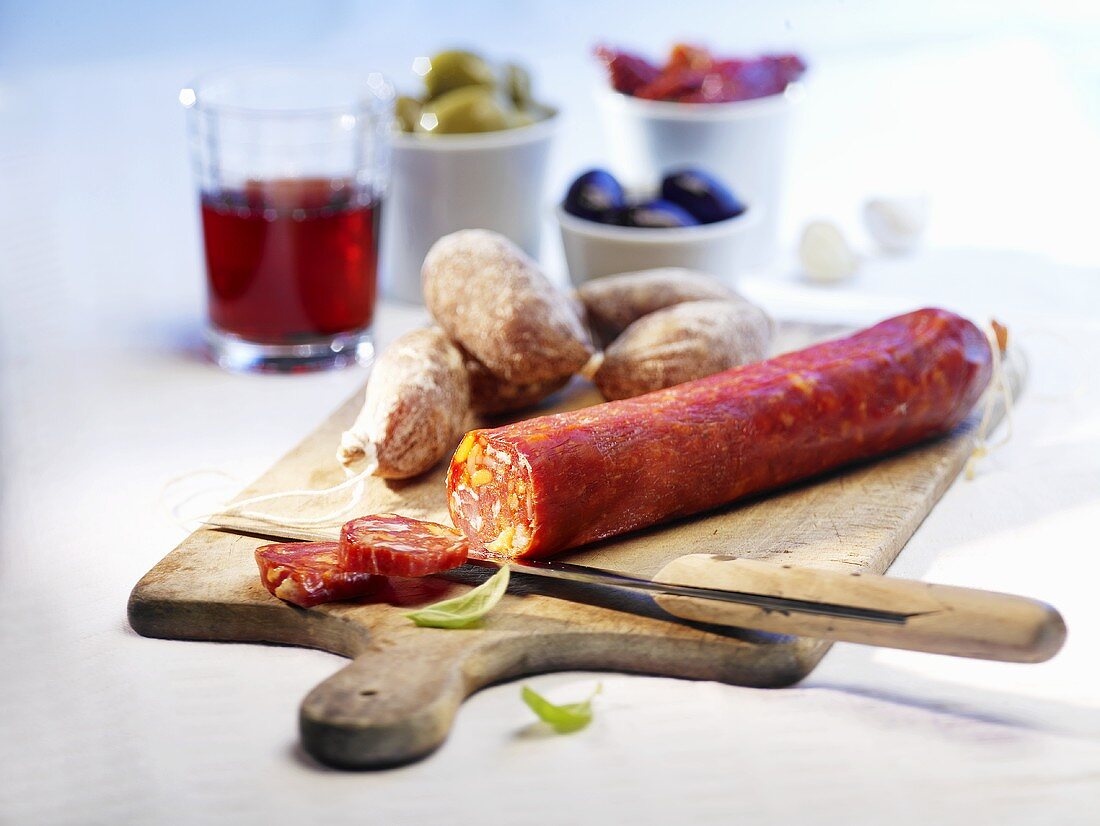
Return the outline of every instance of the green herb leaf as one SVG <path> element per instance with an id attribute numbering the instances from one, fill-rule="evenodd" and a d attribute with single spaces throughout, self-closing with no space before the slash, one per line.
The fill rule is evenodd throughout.
<path id="1" fill-rule="evenodd" d="M 505 565 L 495 574 L 483 583 L 464 595 L 436 603 L 406 614 L 417 626 L 454 629 L 468 628 L 476 624 L 500 601 L 506 590 L 509 580 L 509 568 Z"/>
<path id="2" fill-rule="evenodd" d="M 602 688 L 602 684 L 598 684 L 590 697 L 581 702 L 559 705 L 551 703 L 528 686 L 523 686 L 521 696 L 524 701 L 540 719 L 548 724 L 558 733 L 571 733 L 585 728 L 593 718 L 592 701 Z"/>

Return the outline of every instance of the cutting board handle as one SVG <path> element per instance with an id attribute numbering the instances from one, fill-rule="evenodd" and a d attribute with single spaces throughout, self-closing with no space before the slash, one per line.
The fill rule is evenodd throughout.
<path id="1" fill-rule="evenodd" d="M 472 636 L 460 631 L 434 630 L 420 635 L 416 646 L 378 645 L 355 658 L 350 664 L 312 690 L 301 704 L 299 716 L 300 733 L 305 750 L 325 764 L 344 769 L 384 768 L 419 759 L 436 749 L 446 737 L 459 706 L 472 689 L 464 669 Z"/>
<path id="2" fill-rule="evenodd" d="M 758 607 L 688 597 L 663 595 L 656 598 L 663 609 L 678 617 L 699 622 L 746 627 L 785 634 L 984 659 L 1017 662 L 1041 662 L 1053 657 L 1066 638 L 1066 627 L 1060 614 L 1052 607 L 1040 601 L 1013 595 L 874 575 L 777 564 L 729 556 L 696 554 L 680 557 L 664 567 L 655 578 L 659 581 L 742 591 L 908 614 L 909 618 L 901 625 L 766 610 Z"/>

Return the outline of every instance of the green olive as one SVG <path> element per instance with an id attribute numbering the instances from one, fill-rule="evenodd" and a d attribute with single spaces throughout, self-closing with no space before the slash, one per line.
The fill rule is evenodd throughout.
<path id="1" fill-rule="evenodd" d="M 509 114 L 509 128 L 516 128 L 530 125 L 536 122 L 536 118 L 529 112 L 521 110 L 515 110 Z"/>
<path id="2" fill-rule="evenodd" d="M 443 94 L 424 105 L 416 131 L 444 134 L 470 133 L 503 130 L 511 127 L 514 114 L 510 107 L 490 90 L 482 86 L 466 86 Z"/>
<path id="3" fill-rule="evenodd" d="M 557 114 L 557 110 L 552 107 L 532 101 L 519 110 L 530 119 L 530 123 L 545 120 Z"/>
<path id="4" fill-rule="evenodd" d="M 395 102 L 395 114 L 399 125 L 402 131 L 409 132 L 414 131 L 420 118 L 422 105 L 421 101 L 415 98 L 406 96 L 399 96 Z"/>
<path id="5" fill-rule="evenodd" d="M 517 108 L 522 109 L 532 102 L 532 87 L 530 74 L 525 68 L 517 64 L 510 63 L 505 65 L 503 72 L 504 76 L 504 86 L 508 94 Z"/>
<path id="6" fill-rule="evenodd" d="M 469 51 L 457 50 L 447 50 L 439 53 L 430 58 L 430 68 L 423 78 L 429 99 L 433 99 L 455 89 L 468 86 L 480 86 L 491 87 L 495 85 L 495 77 L 491 67 L 483 58 Z"/>

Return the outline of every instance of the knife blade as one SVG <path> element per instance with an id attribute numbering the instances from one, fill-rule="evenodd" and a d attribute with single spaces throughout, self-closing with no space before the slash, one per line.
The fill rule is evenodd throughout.
<path id="1" fill-rule="evenodd" d="M 904 625 L 912 616 L 918 616 L 923 612 L 904 613 L 836 603 L 786 597 L 776 595 L 649 580 L 608 569 L 551 560 L 532 560 L 500 557 L 481 550 L 471 549 L 466 563 L 479 566 L 497 568 L 506 564 L 513 572 L 547 578 L 654 593 L 662 595 L 711 600 L 757 607 L 767 612 L 794 613 L 890 625 Z M 268 525 L 234 518 L 230 520 L 208 519 L 201 523 L 206 527 L 233 534 L 280 541 L 300 541 L 331 542 L 339 539 L 338 533 Z"/>

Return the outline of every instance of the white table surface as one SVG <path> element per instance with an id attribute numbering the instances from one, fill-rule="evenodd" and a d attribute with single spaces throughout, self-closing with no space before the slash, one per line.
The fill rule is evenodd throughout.
<path id="1" fill-rule="evenodd" d="M 111 4 L 0 4 L 0 359 L 0 823 L 572 823 L 1095 823 L 1100 815 L 1099 544 L 1100 498 L 1100 245 L 1100 67 L 1097 12 L 1065 3 L 1037 9 L 990 3 L 955 12 L 949 4 L 698 4 L 674 13 L 668 3 L 392 4 L 387 9 L 333 3 L 189 4 L 157 9 Z M 815 64 L 795 141 L 785 242 L 812 216 L 831 217 L 869 254 L 856 281 L 835 289 L 810 288 L 799 280 L 788 256 L 742 282 L 744 289 L 778 315 L 866 321 L 928 303 L 1008 322 L 1029 354 L 1033 375 L 1008 445 L 983 462 L 977 480 L 956 482 L 891 569 L 896 575 L 1024 593 L 1050 601 L 1063 612 L 1071 633 L 1064 651 L 1045 665 L 1008 665 L 839 645 L 795 688 L 771 691 L 616 674 L 555 674 L 528 680 L 554 699 L 576 699 L 603 682 L 592 727 L 571 737 L 540 736 L 514 682 L 481 691 L 464 704 L 448 743 L 423 763 L 384 773 L 352 774 L 323 770 L 301 754 L 296 739 L 296 709 L 305 692 L 344 664 L 340 657 L 295 648 L 145 640 L 127 628 L 124 605 L 130 588 L 182 535 L 158 508 L 161 486 L 174 475 L 209 466 L 253 478 L 365 380 L 365 369 L 298 377 L 230 376 L 202 361 L 195 350 L 203 297 L 197 219 L 175 91 L 193 74 L 212 67 L 274 59 L 332 60 L 402 76 L 410 57 L 445 43 L 474 42 L 530 61 L 545 97 L 567 102 L 567 122 L 552 170 L 555 193 L 581 165 L 600 161 L 603 150 L 587 88 L 597 77 L 585 53 L 599 35 L 657 50 L 678 33 L 740 48 L 799 46 Z M 876 258 L 858 224 L 858 207 L 868 194 L 928 192 L 934 217 L 926 247 L 907 259 Z M 417 310 L 383 303 L 376 328 L 381 345 L 423 319 Z M 544 260 L 560 273 L 560 253 L 549 235 Z"/>

